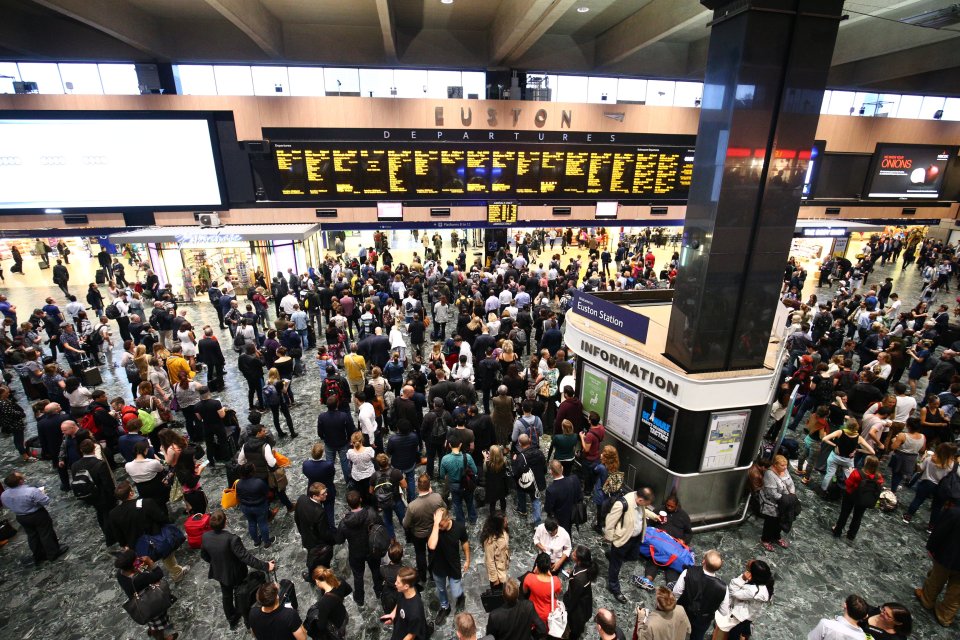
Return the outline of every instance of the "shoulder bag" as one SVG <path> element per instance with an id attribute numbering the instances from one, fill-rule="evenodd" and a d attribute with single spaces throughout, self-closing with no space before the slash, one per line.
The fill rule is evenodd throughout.
<path id="1" fill-rule="evenodd" d="M 142 625 L 146 624 L 164 614 L 169 609 L 173 602 L 173 598 L 169 585 L 165 579 L 149 585 L 141 591 L 134 594 L 123 606 L 126 611 L 135 622 Z"/>
<path id="2" fill-rule="evenodd" d="M 553 581 L 555 577 L 551 575 L 550 586 L 551 608 L 547 621 L 548 635 L 554 638 L 562 638 L 567 628 L 568 617 L 564 602 L 555 599 L 554 594 Z"/>
<path id="3" fill-rule="evenodd" d="M 236 491 L 236 486 L 238 481 L 235 481 L 231 487 L 223 489 L 221 499 L 221 507 L 224 509 L 229 509 L 238 506 L 239 502 Z"/>

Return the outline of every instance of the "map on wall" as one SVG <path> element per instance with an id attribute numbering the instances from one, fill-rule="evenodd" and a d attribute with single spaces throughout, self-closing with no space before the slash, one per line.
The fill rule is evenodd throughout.
<path id="1" fill-rule="evenodd" d="M 607 402 L 607 393 L 610 380 L 609 376 L 598 369 L 585 364 L 583 368 L 582 382 L 580 387 L 581 391 L 581 398 L 586 414 L 594 410 L 604 421 Z"/>
<path id="2" fill-rule="evenodd" d="M 707 439 L 701 469 L 703 471 L 731 468 L 736 465 L 745 432 L 749 421 L 750 410 L 716 413 L 711 414 Z"/>
<path id="3" fill-rule="evenodd" d="M 626 442 L 633 442 L 641 395 L 639 389 L 613 378 L 610 382 L 610 388 L 605 427 L 619 436 Z"/>

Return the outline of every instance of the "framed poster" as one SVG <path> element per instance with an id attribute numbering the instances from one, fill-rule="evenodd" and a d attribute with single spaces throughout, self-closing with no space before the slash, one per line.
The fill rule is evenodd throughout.
<path id="1" fill-rule="evenodd" d="M 607 394 L 610 381 L 609 375 L 590 365 L 584 363 L 580 388 L 580 395 L 586 414 L 595 411 L 601 418 L 601 422 L 606 420 Z"/>
<path id="2" fill-rule="evenodd" d="M 610 380 L 606 420 L 604 424 L 606 429 L 618 435 L 627 443 L 634 441 L 638 413 L 642 395 L 639 389 L 614 378 Z"/>
<path id="3" fill-rule="evenodd" d="M 711 414 L 704 453 L 700 469 L 701 472 L 706 471 L 732 468 L 736 466 L 737 461 L 749 420 L 751 410 L 740 410 L 742 411 L 715 412 Z"/>
<path id="4" fill-rule="evenodd" d="M 649 395 L 643 395 L 640 405 L 641 409 L 636 444 L 640 450 L 664 465 L 668 464 L 670 449 L 677 416 L 677 409 Z"/>

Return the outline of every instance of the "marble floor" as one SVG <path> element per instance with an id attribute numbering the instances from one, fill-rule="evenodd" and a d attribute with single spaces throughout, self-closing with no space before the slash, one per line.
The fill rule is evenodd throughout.
<path id="1" fill-rule="evenodd" d="M 752 518 L 738 526 L 694 535 L 693 546 L 699 555 L 708 548 L 719 548 L 726 562 L 721 574 L 727 580 L 739 574 L 747 560 L 758 556 L 771 563 L 777 575 L 776 598 L 754 624 L 755 639 L 792 640 L 805 637 L 820 617 L 838 616 L 844 596 L 858 592 L 872 603 L 899 601 L 911 608 L 915 617 L 915 639 L 955 638 L 955 631 L 945 631 L 914 601 L 911 590 L 923 580 L 929 564 L 924 548 L 926 506 L 911 525 L 902 524 L 898 514 L 868 513 L 857 542 L 836 541 L 828 534 L 839 508 L 800 486 L 799 493 L 805 507 L 790 536 L 791 548 L 768 553 L 759 546 L 760 523 Z M 60 539 L 71 548 L 62 560 L 36 568 L 20 563 L 28 554 L 25 536 L 20 534 L 0 550 L 0 638 L 65 639 L 145 638 L 145 629 L 134 624 L 120 607 L 124 600 L 113 576 L 112 564 L 92 512 L 58 490 L 58 479 L 48 463 L 20 463 L 9 437 L 0 439 L 0 476 L 19 468 L 32 484 L 45 485 L 54 499 L 50 508 Z M 224 622 L 217 585 L 206 578 L 206 563 L 185 545 L 177 554 L 179 562 L 193 567 L 186 579 L 172 589 L 179 599 L 170 614 L 182 638 L 242 638 L 243 630 L 230 631 Z M 300 403 L 291 410 L 301 437 L 282 440 L 278 448 L 294 460 L 288 493 L 293 500 L 305 490 L 304 478 L 296 470 L 314 442 L 317 382 L 309 368 L 307 376 L 294 380 L 294 390 Z M 273 522 L 278 541 L 270 550 L 253 549 L 258 557 L 277 559 L 279 577 L 294 580 L 304 614 L 315 596 L 299 576 L 305 556 L 291 516 L 281 515 Z M 629 637 L 630 613 L 637 603 L 652 607 L 652 596 L 629 585 L 629 573 L 641 571 L 641 565 L 627 563 L 621 576 L 629 604 L 617 604 L 603 587 L 606 570 L 602 540 L 588 528 L 574 535 L 575 542 L 590 545 L 601 565 L 601 577 L 594 589 L 595 607 L 606 606 L 617 612 Z M 27 276 L 6 273 L 7 283 L 0 287 L 23 310 L 51 295 L 60 298 L 57 288 L 42 285 L 34 265 L 27 263 Z M 512 500 L 509 507 L 513 575 L 519 576 L 533 564 L 532 526 L 518 518 Z M 478 600 L 487 583 L 478 541 L 479 525 L 470 530 L 474 565 L 465 577 L 468 610 L 477 615 L 480 630 L 487 620 Z M 377 622 L 379 612 L 369 606 L 360 610 L 348 599 L 351 622 L 350 637 L 356 640 L 386 640 L 390 633 Z M 900 275 L 899 268 L 879 268 L 874 279 L 890 274 L 906 305 L 917 298 L 920 280 L 914 269 Z M 227 389 L 220 395 L 226 406 L 245 408 L 245 385 L 234 367 L 235 356 L 228 351 Z M 104 386 L 111 396 L 130 393 L 122 370 L 104 370 Z M 225 484 L 224 471 L 218 470 L 203 480 L 212 504 Z M 216 318 L 208 304 L 190 306 L 191 321 L 208 322 Z M 349 575 L 345 548 L 340 548 L 333 564 L 339 576 Z M 229 513 L 229 529 L 245 537 L 246 528 L 240 513 Z M 453 638 L 452 619 L 436 638 Z M 424 595 L 434 611 L 438 602 L 431 588 Z M 900 489 L 901 502 L 910 501 L 910 490 Z M 368 604 L 373 601 L 368 577 Z M 35 432 L 34 424 L 28 424 L 28 436 Z M 407 557 L 412 561 L 413 549 L 407 546 Z M 81 263 L 74 269 L 89 269 Z"/>

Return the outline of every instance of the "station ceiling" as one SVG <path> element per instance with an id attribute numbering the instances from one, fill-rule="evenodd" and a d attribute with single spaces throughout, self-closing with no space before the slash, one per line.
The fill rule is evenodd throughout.
<path id="1" fill-rule="evenodd" d="M 438 0 L 0 0 L 0 58 L 18 60 L 175 62 L 180 63 L 310 64 L 341 66 L 460 68 L 512 68 L 559 73 L 703 79 L 710 14 L 697 0 L 455 0 L 448 4 Z M 830 87 L 960 95 L 960 23 L 931 28 L 901 22 L 906 18 L 955 5 L 955 0 L 852 0 L 844 3 L 848 19 L 842 22 L 829 82 Z"/>

